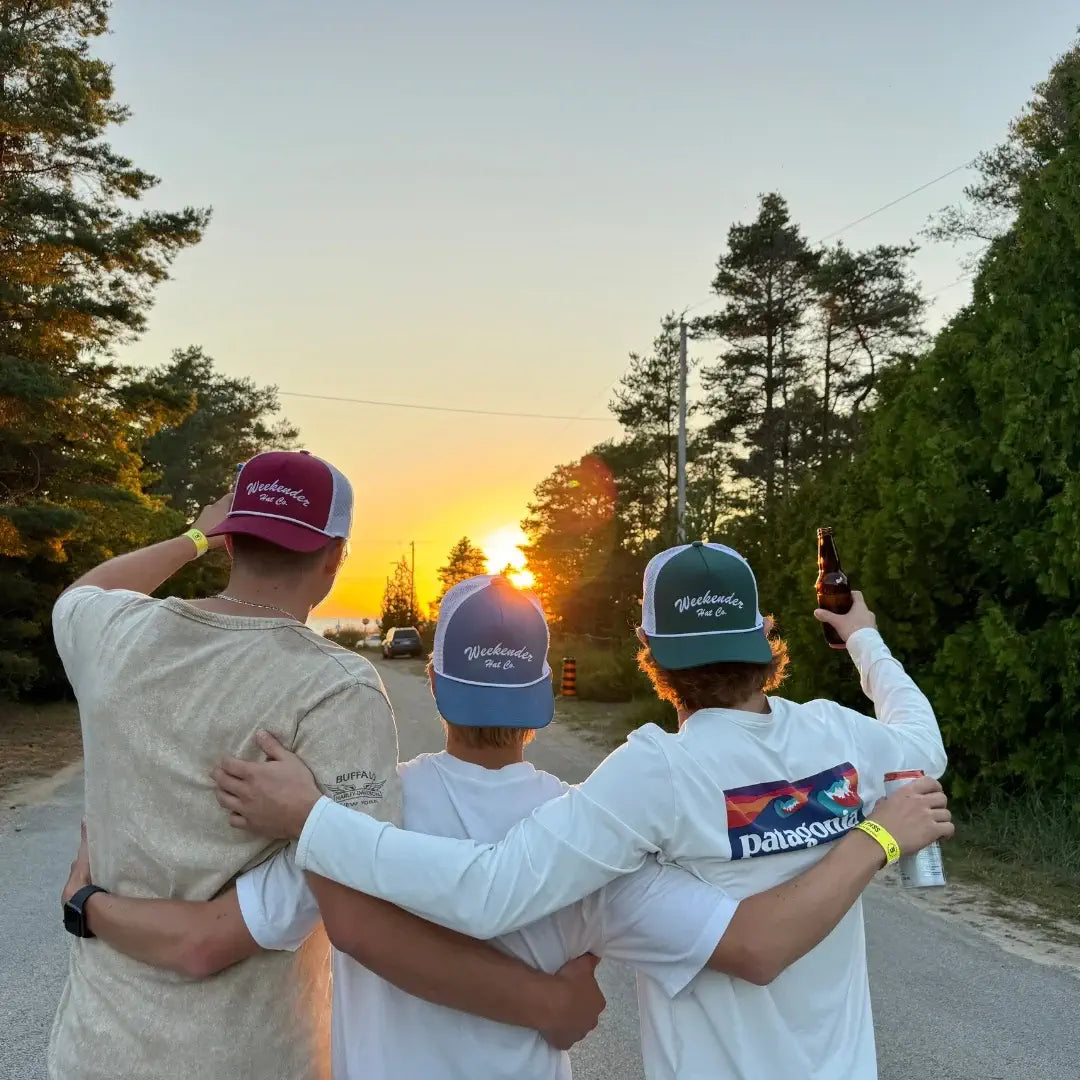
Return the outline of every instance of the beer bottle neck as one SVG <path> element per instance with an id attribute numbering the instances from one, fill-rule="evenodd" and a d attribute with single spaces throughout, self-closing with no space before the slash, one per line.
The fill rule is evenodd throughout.
<path id="1" fill-rule="evenodd" d="M 840 561 L 833 537 L 830 533 L 819 536 L 818 545 L 818 563 L 821 570 L 834 571 L 840 569 Z"/>

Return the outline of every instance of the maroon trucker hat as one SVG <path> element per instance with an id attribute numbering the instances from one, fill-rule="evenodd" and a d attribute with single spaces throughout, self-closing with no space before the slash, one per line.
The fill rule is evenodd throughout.
<path id="1" fill-rule="evenodd" d="M 347 539 L 351 529 L 353 499 L 351 486 L 343 474 L 331 464 L 304 451 L 294 452 L 279 451 L 259 454 L 244 464 L 239 472 L 230 513 L 209 535 L 247 534 L 292 551 L 313 553 L 334 539 Z"/>

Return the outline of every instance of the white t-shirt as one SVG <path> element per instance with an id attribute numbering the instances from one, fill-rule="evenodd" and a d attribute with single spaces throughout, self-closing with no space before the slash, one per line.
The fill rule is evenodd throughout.
<path id="1" fill-rule="evenodd" d="M 412 909 L 455 929 L 478 936 L 501 934 L 576 900 L 657 853 L 741 898 L 791 879 L 825 855 L 828 844 L 854 827 L 882 796 L 885 772 L 918 769 L 938 777 L 945 769 L 946 756 L 932 708 L 874 630 L 863 629 L 849 640 L 849 652 L 876 707 L 878 722 L 830 701 L 795 703 L 772 697 L 768 715 L 713 709 L 694 714 L 676 735 L 650 725 L 638 730 L 579 787 L 540 808 L 496 845 L 483 846 L 409 834 L 321 800 L 311 814 L 297 849 L 298 865 Z M 673 1001 L 646 979 L 639 988 L 646 1073 L 650 1080 L 771 1080 L 788 1075 L 810 1080 L 871 1080 L 877 1075 L 861 910 L 858 903 L 824 941 L 765 988 L 705 970 Z"/>
<path id="2" fill-rule="evenodd" d="M 569 1056 L 552 1048 L 536 1031 L 487 1020 L 423 1001 L 400 990 L 337 950 L 333 951 L 333 1080 L 570 1080 Z M 496 944 L 536 968 L 552 974 L 568 961 L 587 952 L 636 965 L 660 996 L 675 997 L 701 971 L 729 924 L 737 903 L 728 895 L 681 870 L 648 860 L 638 872 L 625 876 L 579 902 L 501 938 Z M 564 793 L 568 785 L 524 762 L 493 771 L 441 753 L 421 756 L 400 766 L 405 828 L 434 835 L 494 843 L 536 807 Z M 320 918 L 316 902 L 290 855 L 283 853 L 237 880 L 237 891 L 245 922 L 256 941 L 266 949 L 295 949 Z"/>

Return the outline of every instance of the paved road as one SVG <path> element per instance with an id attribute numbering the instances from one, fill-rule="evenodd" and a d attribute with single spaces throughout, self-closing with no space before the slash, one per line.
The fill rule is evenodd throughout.
<path id="1" fill-rule="evenodd" d="M 870 893 L 867 918 L 882 1080 L 1080 1080 L 1080 979 L 1007 953 L 989 940 L 915 907 L 893 891 L 876 885 Z M 17 810 L 0 809 L 0 1076 L 6 1080 L 43 1080 L 43 1050 L 66 967 L 66 940 L 57 922 L 57 894 L 72 854 L 81 806 L 81 780 L 75 775 L 39 805 Z M 637 1018 L 632 977 L 624 967 L 603 964 L 600 975 L 610 1004 L 597 1031 L 574 1051 L 575 1076 L 580 1080 L 643 1080 L 637 1041 Z M 425 685 L 409 665 L 380 665 L 398 716 L 402 756 L 438 749 L 442 735 Z M 575 782 L 586 776 L 598 753 L 568 731 L 555 726 L 543 734 L 529 753 L 536 764 Z"/>

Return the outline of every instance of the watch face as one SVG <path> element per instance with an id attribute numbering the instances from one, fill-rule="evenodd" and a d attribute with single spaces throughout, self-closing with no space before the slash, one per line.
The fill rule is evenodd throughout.
<path id="1" fill-rule="evenodd" d="M 76 936 L 81 936 L 83 931 L 81 913 L 68 903 L 64 905 L 63 911 L 64 917 L 64 926 L 66 931 Z"/>

